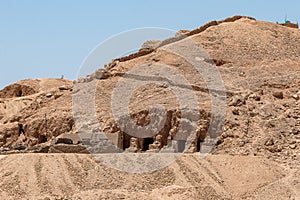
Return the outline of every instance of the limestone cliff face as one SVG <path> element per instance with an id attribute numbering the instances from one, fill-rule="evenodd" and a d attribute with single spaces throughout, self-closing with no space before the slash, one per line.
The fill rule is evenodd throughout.
<path id="1" fill-rule="evenodd" d="M 72 102 L 71 98 L 72 92 L 72 83 L 73 82 L 61 79 L 39 79 L 35 80 L 25 80 L 8 86 L 1 91 L 0 114 L 1 118 L 0 123 L 0 135 L 1 140 L 0 143 L 2 147 L 13 147 L 17 145 L 34 146 L 34 145 L 51 141 L 55 137 L 68 132 L 72 132 L 74 125 L 71 109 Z M 20 133 L 20 123 L 22 126 L 24 133 Z"/>

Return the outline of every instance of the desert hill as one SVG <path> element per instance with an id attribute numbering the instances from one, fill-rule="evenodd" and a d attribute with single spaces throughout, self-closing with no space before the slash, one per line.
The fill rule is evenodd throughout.
<path id="1" fill-rule="evenodd" d="M 191 31 L 179 31 L 175 37 L 164 41 L 148 41 L 137 53 L 121 58 L 117 58 L 87 77 L 72 81 L 57 79 L 24 80 L 13 84 L 0 91 L 0 150 L 2 154 L 37 152 L 48 153 L 59 152 L 63 154 L 30 154 L 10 155 L 0 160 L 2 169 L 0 175 L 5 178 L 1 180 L 1 194 L 6 198 L 25 198 L 29 195 L 36 199 L 49 196 L 56 198 L 67 196 L 72 199 L 119 198 L 139 198 L 158 199 L 162 196 L 172 199 L 299 199 L 300 129 L 300 108 L 299 104 L 300 92 L 300 30 L 269 22 L 260 21 L 249 17 L 236 16 L 220 21 L 214 21 Z M 132 175 L 108 169 L 101 165 L 95 170 L 96 161 L 88 155 L 64 154 L 64 152 L 83 153 L 91 152 L 100 153 L 109 153 L 128 149 L 142 153 L 146 152 L 155 141 L 154 137 L 142 138 L 137 137 L 136 149 L 131 147 L 131 136 L 122 131 L 118 120 L 123 121 L 122 117 L 115 119 L 111 100 L 113 95 L 119 97 L 115 86 L 122 81 L 128 82 L 137 80 L 154 80 L 151 84 L 144 85 L 133 92 L 129 102 L 130 115 L 134 122 L 140 126 L 146 126 L 151 123 L 150 106 L 157 104 L 165 106 L 166 120 L 158 134 L 161 135 L 160 146 L 154 152 L 162 150 L 173 145 L 177 151 L 185 149 L 187 154 L 168 167 L 151 174 L 139 175 Z M 197 72 L 190 59 L 197 53 L 192 48 L 204 47 L 205 53 L 201 54 L 203 66 L 215 66 L 220 74 L 225 91 L 218 91 L 218 85 L 209 89 L 207 80 Z M 201 160 L 195 153 L 201 151 L 210 130 L 210 122 L 215 120 L 224 125 L 214 139 L 213 155 Z M 154 66 L 168 66 L 170 74 L 177 72 L 188 81 L 176 85 L 172 78 L 163 79 L 167 84 L 155 84 L 154 73 L 159 76 L 166 72 Z M 175 91 L 182 91 L 182 98 L 188 101 L 190 92 L 194 94 L 197 101 L 196 109 L 188 110 L 184 116 Z M 193 130 L 192 138 L 174 139 L 183 119 L 187 128 L 183 133 Z M 96 145 L 91 145 L 90 135 L 97 134 L 102 130 L 111 141 L 101 141 Z M 65 186 L 59 187 L 55 177 L 65 173 Z M 220 111 L 213 112 L 220 99 L 224 99 L 226 104 Z M 67 144 L 66 139 L 64 144 L 56 144 L 59 137 L 72 139 L 74 144 Z M 15 159 L 23 163 L 30 171 L 25 171 L 15 164 Z M 140 76 L 128 73 L 143 65 Z M 78 177 L 80 173 L 99 180 L 92 182 L 82 177 Z M 200 120 L 194 124 L 191 118 L 199 114 Z M 189 145 L 179 145 L 179 141 L 189 141 Z M 112 181 L 112 185 L 106 185 L 102 179 Z M 6 186 L 19 183 L 16 189 Z M 124 185 L 114 188 L 119 180 Z M 126 117 L 124 127 L 131 128 L 132 124 L 126 124 Z M 120 101 L 116 101 L 117 107 L 122 108 Z M 25 133 L 20 134 L 20 123 Z M 204 178 L 196 184 L 198 176 Z M 110 148 L 113 142 L 118 148 Z M 96 187 L 91 184 L 100 182 Z M 30 191 L 29 187 L 37 187 Z M 39 190 L 45 192 L 40 195 Z M 30 185 L 25 185 L 28 180 Z"/>
<path id="2" fill-rule="evenodd" d="M 33 146 L 39 143 L 43 143 L 48 140 L 46 137 L 52 138 L 64 133 L 71 131 L 73 125 L 72 120 L 71 108 L 72 104 L 71 100 L 72 92 L 72 81 L 61 79 L 50 79 L 25 80 L 15 83 L 6 87 L 0 92 L 1 100 L 0 108 L 1 128 L 0 126 L 1 134 L 1 146 L 8 147 L 12 147 L 25 144 L 29 146 Z M 25 131 L 26 137 L 19 137 L 18 123 L 22 123 Z"/>

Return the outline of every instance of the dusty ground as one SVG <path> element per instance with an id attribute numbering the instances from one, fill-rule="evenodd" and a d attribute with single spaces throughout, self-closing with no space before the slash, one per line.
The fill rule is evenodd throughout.
<path id="1" fill-rule="evenodd" d="M 130 174 L 112 169 L 95 161 L 94 157 L 89 155 L 71 154 L 18 154 L 2 157 L 0 160 L 0 175 L 1 179 L 0 184 L 0 193 L 1 199 L 122 199 L 295 199 L 299 199 L 300 175 L 300 168 L 290 168 L 286 166 L 266 159 L 261 157 L 245 156 L 214 155 L 201 159 L 198 154 L 185 155 L 168 167 L 158 171 L 148 174 Z"/>

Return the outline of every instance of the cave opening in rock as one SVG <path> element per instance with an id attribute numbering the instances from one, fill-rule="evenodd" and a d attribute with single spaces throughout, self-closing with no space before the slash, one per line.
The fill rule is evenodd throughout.
<path id="1" fill-rule="evenodd" d="M 22 90 L 20 88 L 17 92 L 16 96 L 18 97 L 22 97 Z"/>
<path id="2" fill-rule="evenodd" d="M 199 139 L 197 141 L 197 152 L 200 152 L 201 142 L 204 142 Z"/>
<path id="3" fill-rule="evenodd" d="M 47 138 L 45 135 L 40 135 L 38 138 L 38 143 L 43 143 L 47 142 L 48 139 Z"/>
<path id="4" fill-rule="evenodd" d="M 123 147 L 123 151 L 124 150 L 130 147 L 130 138 L 133 137 L 127 134 L 128 133 L 123 133 L 123 145 L 122 143 Z"/>
<path id="5" fill-rule="evenodd" d="M 151 143 L 152 145 L 154 141 L 153 138 L 144 138 L 143 147 L 142 146 L 142 151 L 145 151 L 149 150 L 149 146 Z"/>

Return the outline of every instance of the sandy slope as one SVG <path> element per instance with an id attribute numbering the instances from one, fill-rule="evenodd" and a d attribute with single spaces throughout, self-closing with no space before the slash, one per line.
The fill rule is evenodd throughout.
<path id="1" fill-rule="evenodd" d="M 15 154 L 0 158 L 0 193 L 1 199 L 46 199 L 47 196 L 51 199 L 295 199 L 299 199 L 300 173 L 299 169 L 290 169 L 284 166 L 266 159 L 258 157 L 246 157 L 222 155 L 214 155 L 201 159 L 198 154 L 186 155 L 182 157 L 170 166 L 150 174 L 130 174 L 109 168 L 104 165 L 97 163 L 92 155 L 68 154 Z"/>

